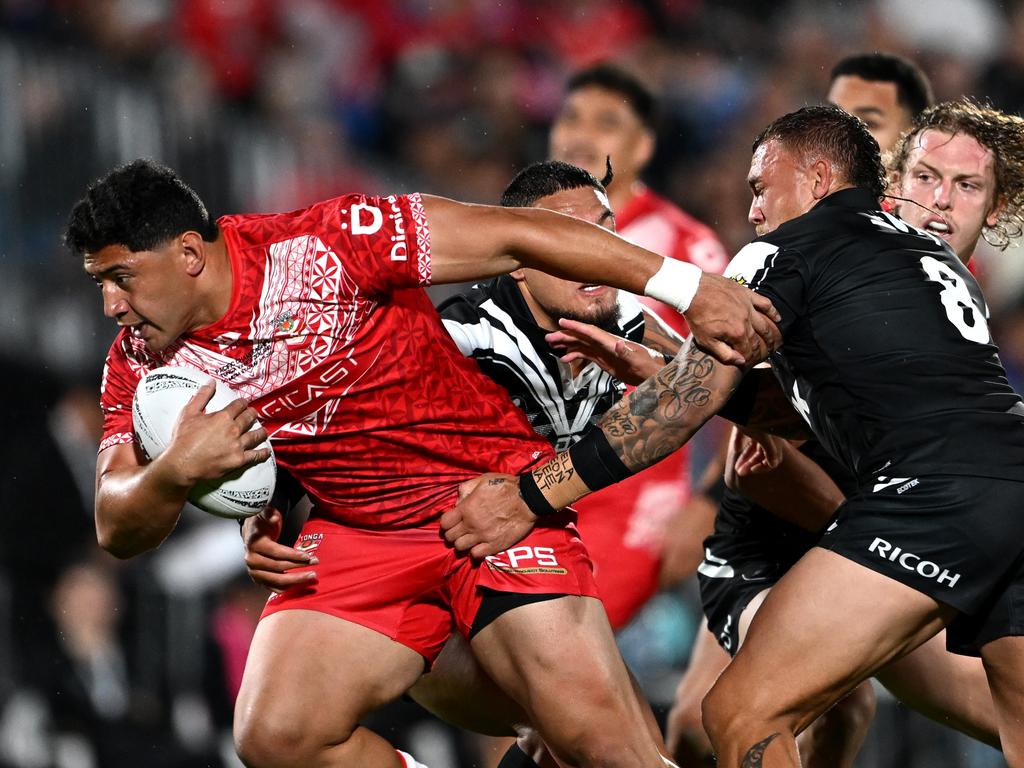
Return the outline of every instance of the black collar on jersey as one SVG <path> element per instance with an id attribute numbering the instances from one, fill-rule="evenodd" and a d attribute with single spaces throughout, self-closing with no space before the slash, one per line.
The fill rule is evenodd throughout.
<path id="1" fill-rule="evenodd" d="M 828 195 L 813 206 L 812 210 L 821 207 L 844 207 L 865 210 L 880 210 L 880 202 L 868 188 L 853 187 L 839 190 Z"/>

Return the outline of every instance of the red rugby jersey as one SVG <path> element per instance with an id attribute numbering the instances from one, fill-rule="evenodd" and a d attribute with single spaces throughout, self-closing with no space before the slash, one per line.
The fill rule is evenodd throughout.
<path id="1" fill-rule="evenodd" d="M 205 371 L 249 399 L 270 435 L 278 464 L 293 473 L 313 498 L 320 516 L 363 527 L 407 527 L 435 519 L 455 501 L 458 483 L 487 471 L 518 473 L 553 454 L 549 445 L 535 433 L 505 392 L 456 349 L 422 287 L 430 282 L 430 231 L 419 195 L 380 197 L 347 195 L 284 214 L 225 216 L 218 220 L 231 260 L 234 292 L 226 315 L 211 326 L 186 334 L 156 356 L 124 330 L 118 335 L 107 357 L 101 400 L 105 418 L 102 447 L 132 441 L 131 402 L 138 381 L 147 370 L 163 365 L 186 365 Z"/>

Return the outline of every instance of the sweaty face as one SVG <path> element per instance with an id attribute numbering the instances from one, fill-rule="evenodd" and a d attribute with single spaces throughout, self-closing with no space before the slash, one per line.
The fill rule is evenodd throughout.
<path id="1" fill-rule="evenodd" d="M 537 270 L 523 268 L 513 273 L 527 302 L 541 326 L 556 330 L 558 318 L 566 318 L 590 323 L 603 327 L 612 327 L 618 317 L 618 291 L 613 288 L 564 280 Z M 537 200 L 533 207 L 548 209 L 581 219 L 614 231 L 614 219 L 607 198 L 592 186 L 575 189 L 562 191 Z"/>
<path id="2" fill-rule="evenodd" d="M 604 177 L 606 169 L 606 157 L 610 156 L 613 170 L 623 177 L 636 176 L 649 159 L 653 146 L 653 137 L 623 96 L 597 86 L 588 86 L 577 89 L 568 95 L 551 129 L 549 137 L 549 158 L 571 163 L 587 170 L 600 180 Z"/>
<path id="3" fill-rule="evenodd" d="M 948 242 L 964 263 L 970 259 L 984 226 L 994 226 L 1000 210 L 995 201 L 995 168 L 993 153 L 971 136 L 960 133 L 954 135 L 934 129 L 926 129 L 916 137 L 900 175 L 901 196 L 918 204 L 899 202 L 899 215 L 913 226 L 930 231 Z"/>
<path id="4" fill-rule="evenodd" d="M 123 245 L 111 245 L 85 255 L 84 264 L 85 270 L 99 286 L 102 296 L 104 314 L 122 327 L 128 327 L 133 337 L 142 340 L 151 351 L 159 352 L 189 329 L 191 284 L 186 274 L 177 239 L 153 251 L 132 252 Z"/>
<path id="5" fill-rule="evenodd" d="M 827 95 L 828 101 L 864 121 L 883 152 L 890 151 L 902 133 L 910 128 L 912 119 L 910 112 L 897 101 L 897 85 L 892 82 L 865 80 L 855 75 L 841 75 L 834 80 Z"/>
<path id="6" fill-rule="evenodd" d="M 817 201 L 813 195 L 814 175 L 812 169 L 784 147 L 776 140 L 768 140 L 758 147 L 752 158 L 748 181 L 753 197 L 748 217 L 758 236 L 769 233 L 787 221 L 809 211 Z"/>

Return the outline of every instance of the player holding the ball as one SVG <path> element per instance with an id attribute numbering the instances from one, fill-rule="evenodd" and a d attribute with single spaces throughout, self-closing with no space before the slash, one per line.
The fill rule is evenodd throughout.
<path id="1" fill-rule="evenodd" d="M 548 211 L 475 206 L 424 196 L 343 196 L 288 214 L 223 216 L 214 223 L 196 195 L 169 168 L 138 160 L 95 182 L 71 212 L 66 239 L 102 292 L 104 312 L 122 327 L 108 355 L 103 386 L 104 436 L 97 462 L 96 523 L 100 544 L 122 558 L 156 547 L 170 533 L 192 488 L 268 458 L 260 443 L 270 436 L 278 464 L 293 473 L 315 504 L 298 544 L 319 561 L 318 578 L 270 600 L 253 641 L 236 710 L 235 743 L 247 766 L 323 765 L 396 767 L 412 764 L 380 737 L 357 724 L 365 713 L 405 692 L 432 662 L 455 626 L 467 637 L 485 669 L 525 710 L 559 760 L 582 766 L 658 766 L 663 765 L 595 594 L 590 562 L 567 513 L 554 517 L 509 551 L 481 561 L 457 555 L 439 536 L 439 515 L 454 503 L 459 483 L 485 471 L 521 473 L 552 455 L 506 394 L 453 346 L 421 285 L 490 276 L 526 266 L 652 295 L 684 310 L 697 339 L 728 361 L 759 359 L 778 340 L 770 304 L 729 281 L 656 256 L 587 223 Z M 183 408 L 165 452 L 146 463 L 133 436 L 131 403 L 143 374 L 164 365 L 188 366 L 226 383 L 242 397 L 219 411 L 204 412 L 215 388 L 208 384 Z"/>

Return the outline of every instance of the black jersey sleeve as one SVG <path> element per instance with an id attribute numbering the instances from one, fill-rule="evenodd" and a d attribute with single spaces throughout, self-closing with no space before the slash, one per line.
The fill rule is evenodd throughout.
<path id="1" fill-rule="evenodd" d="M 798 251 L 781 247 L 766 240 L 756 240 L 741 249 L 731 261 L 723 275 L 746 286 L 770 299 L 782 317 L 779 328 L 784 338 L 798 318 L 802 316 L 806 308 L 809 277 L 806 261 Z"/>

